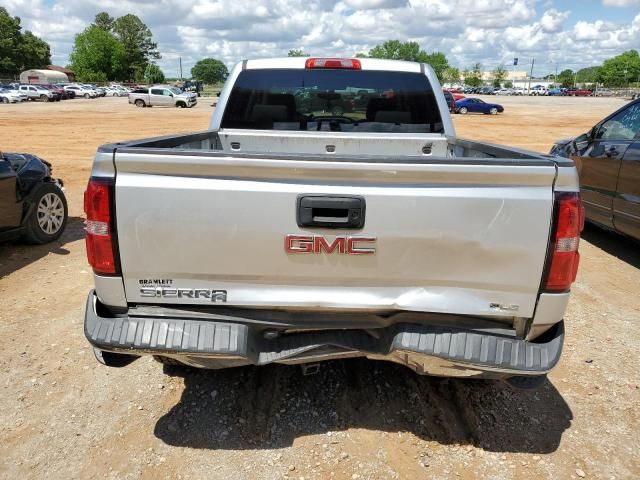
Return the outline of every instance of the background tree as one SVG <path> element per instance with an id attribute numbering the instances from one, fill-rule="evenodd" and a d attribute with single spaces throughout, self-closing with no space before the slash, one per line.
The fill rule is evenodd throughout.
<path id="1" fill-rule="evenodd" d="M 501 87 L 503 81 L 507 78 L 508 74 L 506 70 L 503 65 L 499 65 L 499 66 L 495 68 L 492 72 L 492 85 L 497 88 Z"/>
<path id="2" fill-rule="evenodd" d="M 575 76 L 574 72 L 570 69 L 565 69 L 560 72 L 555 80 L 562 88 L 567 88 L 574 86 Z"/>
<path id="3" fill-rule="evenodd" d="M 576 72 L 575 77 L 577 83 L 597 83 L 601 67 L 599 66 L 591 66 L 593 67 L 588 67 L 581 69 Z"/>
<path id="4" fill-rule="evenodd" d="M 113 29 L 114 23 L 114 18 L 110 16 L 107 12 L 99 12 L 95 17 L 94 21 L 94 25 L 110 33 Z"/>
<path id="5" fill-rule="evenodd" d="M 164 73 L 162 71 L 156 64 L 150 63 L 146 68 L 144 72 L 144 77 L 145 81 L 149 84 L 155 84 L 164 83 L 165 79 Z"/>
<path id="6" fill-rule="evenodd" d="M 308 57 L 311 55 L 307 53 L 306 53 L 301 49 L 290 49 L 287 56 L 290 57 Z"/>
<path id="7" fill-rule="evenodd" d="M 43 68 L 51 63 L 50 52 L 50 48 L 48 44 L 29 31 L 22 33 L 20 17 L 12 17 L 4 7 L 0 7 L 0 73 L 7 75 L 15 75 L 23 70 L 33 68 Z"/>
<path id="8" fill-rule="evenodd" d="M 468 69 L 463 72 L 464 81 L 466 85 L 470 86 L 475 87 L 481 86 L 483 83 L 482 79 L 481 64 L 477 63 L 470 69 Z"/>
<path id="9" fill-rule="evenodd" d="M 95 25 L 91 25 L 75 37 L 74 46 L 70 58 L 70 68 L 75 71 L 78 81 L 93 82 L 111 80 L 124 80 L 128 78 L 128 72 L 125 48 L 119 40 L 111 33 Z"/>
<path id="10" fill-rule="evenodd" d="M 448 66 L 448 62 L 445 55 L 440 52 L 435 52 L 428 54 L 420 48 L 419 43 L 410 41 L 404 42 L 397 40 L 390 40 L 376 46 L 370 50 L 368 56 L 374 58 L 412 61 L 430 64 L 441 82 L 442 80 L 444 71 Z"/>
<path id="11" fill-rule="evenodd" d="M 214 84 L 223 82 L 228 77 L 228 71 L 226 66 L 219 60 L 211 58 L 206 58 L 197 62 L 191 70 L 191 74 L 194 79 L 203 81 L 206 84 Z"/>
<path id="12" fill-rule="evenodd" d="M 157 44 L 152 39 L 152 32 L 136 15 L 128 14 L 114 20 L 112 30 L 124 47 L 127 67 L 127 75 L 129 79 L 139 79 L 143 77 L 143 73 L 152 60 L 162 58 L 157 49 Z"/>
<path id="13" fill-rule="evenodd" d="M 597 80 L 607 86 L 617 87 L 624 86 L 628 86 L 631 81 L 636 81 L 640 76 L 640 55 L 637 50 L 630 50 L 612 58 L 605 60 L 597 75 Z"/>
<path id="14" fill-rule="evenodd" d="M 443 83 L 454 84 L 459 83 L 461 79 L 461 73 L 459 69 L 455 67 L 449 67 L 444 70 L 443 75 Z"/>
<path id="15" fill-rule="evenodd" d="M 507 88 L 513 88 L 513 82 L 510 80 L 506 80 L 504 83 L 504 87 Z"/>

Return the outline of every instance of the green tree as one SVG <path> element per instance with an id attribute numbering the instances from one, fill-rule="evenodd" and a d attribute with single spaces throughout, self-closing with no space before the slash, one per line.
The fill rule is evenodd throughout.
<path id="1" fill-rule="evenodd" d="M 619 55 L 604 61 L 604 62 L 598 73 L 597 80 L 607 86 L 617 87 L 622 86 L 628 86 L 631 81 L 635 81 L 640 75 L 640 55 L 637 50 L 629 50 Z"/>
<path id="2" fill-rule="evenodd" d="M 455 67 L 449 67 L 444 70 L 443 75 L 443 83 L 455 84 L 460 82 L 461 77 L 461 73 L 459 69 Z"/>
<path id="3" fill-rule="evenodd" d="M 430 54 L 421 49 L 418 43 L 409 41 L 405 42 L 398 40 L 390 40 L 376 46 L 370 50 L 368 56 L 374 58 L 412 61 L 430 64 L 442 82 L 444 71 L 448 66 L 448 62 L 445 55 L 440 52 L 434 52 Z"/>
<path id="4" fill-rule="evenodd" d="M 80 81 L 89 81 L 124 80 L 128 78 L 126 53 L 123 45 L 113 34 L 95 25 L 91 25 L 75 37 L 74 46 L 70 58 L 70 66 L 75 72 Z M 97 80 L 98 77 L 105 80 Z"/>
<path id="5" fill-rule="evenodd" d="M 574 86 L 575 76 L 574 72 L 570 69 L 565 69 L 560 72 L 554 81 L 562 86 L 560 87 L 567 88 Z"/>
<path id="6" fill-rule="evenodd" d="M 513 88 L 513 82 L 510 80 L 506 80 L 504 83 L 504 87 L 507 88 Z"/>
<path id="7" fill-rule="evenodd" d="M 157 49 L 157 45 L 152 38 L 152 32 L 136 15 L 128 14 L 116 19 L 113 23 L 113 31 L 116 36 L 124 47 L 127 67 L 127 75 L 129 79 L 138 79 L 142 77 L 145 70 L 151 60 L 162 58 Z"/>
<path id="8" fill-rule="evenodd" d="M 155 84 L 164 83 L 165 79 L 164 73 L 162 71 L 156 64 L 150 63 L 146 68 L 144 72 L 144 77 L 145 81 L 149 84 Z"/>
<path id="9" fill-rule="evenodd" d="M 99 12 L 95 17 L 94 21 L 94 25 L 110 33 L 113 29 L 114 23 L 115 22 L 114 18 L 110 16 L 107 12 Z"/>
<path id="10" fill-rule="evenodd" d="M 25 69 L 46 67 L 51 62 L 49 45 L 29 31 L 22 32 L 20 17 L 12 17 L 4 7 L 0 7 L 0 73 L 7 75 L 14 75 Z"/>
<path id="11" fill-rule="evenodd" d="M 194 79 L 203 81 L 206 84 L 214 84 L 223 82 L 228 77 L 228 71 L 226 66 L 219 60 L 211 58 L 206 58 L 197 62 L 191 70 L 191 74 Z"/>
<path id="12" fill-rule="evenodd" d="M 311 56 L 307 53 L 306 53 L 301 49 L 290 49 L 288 53 L 288 57 L 308 57 Z"/>
<path id="13" fill-rule="evenodd" d="M 362 52 L 359 52 L 355 54 L 355 57 L 358 58 L 367 58 L 368 56 L 367 54 Z"/>
<path id="14" fill-rule="evenodd" d="M 598 80 L 601 67 L 599 66 L 591 66 L 593 67 L 588 67 L 581 69 L 576 72 L 575 77 L 577 83 L 596 83 Z"/>
<path id="15" fill-rule="evenodd" d="M 497 88 L 501 87 L 502 83 L 507 77 L 508 74 L 506 70 L 503 65 L 499 65 L 499 66 L 495 68 L 492 72 L 492 85 Z"/>
<path id="16" fill-rule="evenodd" d="M 463 76 L 465 84 L 469 86 L 476 87 L 483 85 L 482 77 L 481 66 L 478 62 L 470 69 L 468 69 L 463 72 Z"/>

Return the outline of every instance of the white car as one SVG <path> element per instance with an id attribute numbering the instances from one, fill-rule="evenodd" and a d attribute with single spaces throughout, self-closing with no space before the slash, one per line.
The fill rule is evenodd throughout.
<path id="1" fill-rule="evenodd" d="M 509 96 L 514 94 L 512 89 L 505 88 L 501 88 L 501 89 L 494 91 L 495 95 L 509 95 Z"/>
<path id="2" fill-rule="evenodd" d="M 74 92 L 76 97 L 83 97 L 87 99 L 92 98 L 96 98 L 98 93 L 93 90 L 79 85 L 68 85 L 64 87 L 65 90 Z"/>
<path id="3" fill-rule="evenodd" d="M 28 96 L 12 88 L 0 88 L 0 102 L 5 103 L 15 103 L 29 100 L 28 99 Z"/>
<path id="4" fill-rule="evenodd" d="M 127 95 L 124 93 L 120 90 L 116 88 L 110 87 L 106 87 L 104 88 L 105 94 L 105 96 L 113 96 L 117 97 Z"/>
<path id="5" fill-rule="evenodd" d="M 36 84 L 30 85 L 19 85 L 19 92 L 26 95 L 30 100 L 38 101 L 37 100 L 48 102 L 49 101 L 53 101 L 54 94 L 49 90 L 41 86 Z"/>

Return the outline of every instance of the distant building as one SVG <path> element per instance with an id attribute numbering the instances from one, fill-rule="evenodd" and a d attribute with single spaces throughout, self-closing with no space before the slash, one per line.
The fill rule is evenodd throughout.
<path id="1" fill-rule="evenodd" d="M 29 69 L 31 70 L 26 70 L 20 74 L 20 83 L 29 84 L 38 84 L 61 83 L 68 83 L 69 79 L 66 74 L 58 71 L 45 69 Z"/>
<path id="2" fill-rule="evenodd" d="M 63 73 L 68 77 L 69 81 L 70 82 L 74 83 L 76 80 L 75 76 L 75 72 L 71 70 L 61 66 L 53 65 L 48 65 L 47 69 L 57 71 Z"/>

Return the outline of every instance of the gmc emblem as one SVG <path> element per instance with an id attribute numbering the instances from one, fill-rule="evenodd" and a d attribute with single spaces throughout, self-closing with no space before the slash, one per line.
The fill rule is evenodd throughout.
<path id="1" fill-rule="evenodd" d="M 358 236 L 337 236 L 330 242 L 324 236 L 308 235 L 296 235 L 290 234 L 285 236 L 285 251 L 288 253 L 307 253 L 318 254 L 325 253 L 330 254 L 336 252 L 341 254 L 354 255 L 366 255 L 375 253 L 375 247 L 376 237 Z M 368 244 L 372 246 L 364 246 Z"/>

